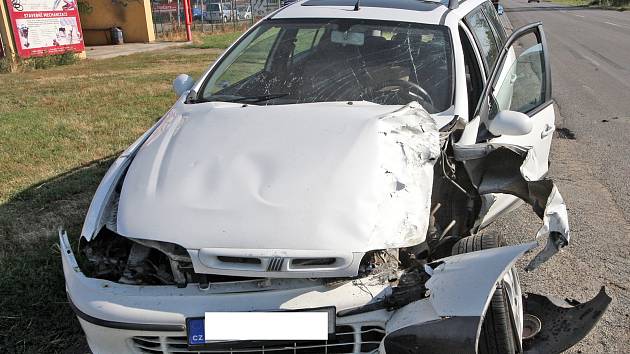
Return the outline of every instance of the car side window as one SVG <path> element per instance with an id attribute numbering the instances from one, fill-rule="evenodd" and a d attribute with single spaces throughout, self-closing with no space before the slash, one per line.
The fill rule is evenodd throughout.
<path id="1" fill-rule="evenodd" d="M 465 17 L 467 23 L 476 40 L 478 48 L 482 54 L 487 71 L 494 67 L 499 54 L 499 46 L 492 27 L 485 16 L 480 6 Z"/>
<path id="2" fill-rule="evenodd" d="M 295 57 L 302 53 L 306 52 L 316 46 L 317 46 L 325 31 L 325 28 L 313 28 L 309 29 L 300 29 L 297 34 L 295 40 L 295 46 L 293 52 L 293 57 Z"/>
<path id="3" fill-rule="evenodd" d="M 501 111 L 505 110 L 516 111 L 523 113 L 527 113 L 544 103 L 546 99 L 550 95 L 547 91 L 548 87 L 546 81 L 548 76 L 546 72 L 548 69 L 545 65 L 545 56 L 543 50 L 543 46 L 534 33 L 530 33 L 521 37 L 511 46 L 504 65 L 504 70 L 495 85 L 493 95 L 497 106 L 495 111 Z"/>
<path id="4" fill-rule="evenodd" d="M 483 91 L 484 81 L 481 71 L 482 69 L 475 53 L 473 45 L 465 31 L 460 27 L 459 33 L 462 43 L 464 58 L 468 96 L 469 113 L 469 117 L 473 117 L 477 105 Z"/>
<path id="5" fill-rule="evenodd" d="M 489 2 L 485 2 L 482 6 L 483 10 L 493 29 L 500 48 L 505 44 L 507 37 L 506 33 L 500 20 L 497 12 L 494 6 Z"/>
<path id="6" fill-rule="evenodd" d="M 214 94 L 243 80 L 251 77 L 265 70 L 266 68 L 269 53 L 272 53 L 271 49 L 281 32 L 279 27 L 270 27 L 264 33 L 260 33 L 252 42 L 247 49 L 241 52 L 232 65 L 233 70 L 228 71 L 221 76 L 214 82 L 206 87 L 206 94 Z"/>

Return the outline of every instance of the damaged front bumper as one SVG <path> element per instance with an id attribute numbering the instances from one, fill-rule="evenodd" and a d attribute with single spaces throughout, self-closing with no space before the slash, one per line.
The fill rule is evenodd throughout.
<path id="1" fill-rule="evenodd" d="M 368 279 L 324 283 L 318 280 L 284 279 L 268 279 L 212 284 L 205 289 L 196 284 L 190 284 L 184 288 L 173 286 L 149 286 L 127 285 L 85 276 L 79 267 L 66 234 L 61 232 L 60 242 L 67 294 L 70 302 L 78 317 L 90 347 L 94 353 L 157 353 L 188 352 L 186 336 L 186 319 L 203 317 L 205 312 L 216 311 L 236 312 L 309 309 L 313 308 L 334 306 L 338 309 L 350 308 L 368 303 L 376 298 L 384 297 L 389 286 L 387 282 L 376 279 Z M 337 319 L 337 332 L 344 332 L 342 343 L 349 353 L 362 353 L 361 347 L 377 349 L 385 332 L 387 322 L 391 314 L 385 310 Z"/>
<path id="2" fill-rule="evenodd" d="M 199 348 L 190 347 L 187 342 L 186 319 L 202 317 L 205 312 L 217 311 L 234 312 L 313 309 L 334 306 L 337 312 L 335 337 L 328 341 L 312 343 L 279 343 L 280 347 L 300 352 L 299 348 L 332 353 L 398 353 L 411 352 L 454 353 L 476 353 L 479 329 L 496 284 L 523 254 L 534 247 L 534 243 L 487 250 L 449 257 L 430 264 L 430 279 L 417 291 L 425 291 L 424 295 L 402 306 L 378 306 L 379 303 L 388 303 L 395 287 L 377 276 L 326 283 L 319 280 L 269 279 L 213 284 L 204 289 L 195 284 L 190 284 L 185 288 L 170 286 L 148 286 L 126 285 L 104 280 L 88 278 L 80 270 L 66 234 L 60 231 L 60 243 L 68 298 L 80 321 L 93 353 L 140 353 L 201 352 Z M 540 304 L 535 294 L 526 298 L 526 308 L 544 309 L 542 314 L 533 314 L 544 321 L 543 330 L 548 320 L 554 323 L 585 313 L 591 315 L 578 317 L 573 336 L 562 336 L 563 347 L 582 338 L 598 320 L 611 299 L 601 293 L 595 301 L 577 306 L 578 310 L 556 311 L 546 302 L 536 308 L 528 299 L 535 299 Z M 262 347 L 250 342 L 243 347 L 229 349 L 231 353 L 261 351 Z M 537 353 L 538 343 L 530 340 L 526 343 L 528 352 Z M 548 335 L 549 331 L 541 330 L 541 335 Z"/>

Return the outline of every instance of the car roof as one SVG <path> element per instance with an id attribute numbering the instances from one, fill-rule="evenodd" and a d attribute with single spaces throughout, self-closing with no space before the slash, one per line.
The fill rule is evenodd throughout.
<path id="1" fill-rule="evenodd" d="M 321 18 L 335 18 L 364 19 L 433 24 L 444 24 L 446 16 L 453 11 L 448 8 L 448 0 L 359 0 L 360 11 L 353 11 L 358 0 L 301 0 L 286 6 L 270 17 L 274 19 Z M 474 2 L 476 6 L 486 0 L 465 0 L 458 3 L 469 5 Z"/>
<path id="2" fill-rule="evenodd" d="M 431 10 L 443 4 L 437 0 L 434 1 L 430 0 L 363 0 L 359 2 L 360 7 L 371 7 L 395 9 L 403 9 L 421 11 Z M 357 4 L 357 0 L 307 0 L 302 2 L 302 6 L 349 6 L 353 7 Z"/>

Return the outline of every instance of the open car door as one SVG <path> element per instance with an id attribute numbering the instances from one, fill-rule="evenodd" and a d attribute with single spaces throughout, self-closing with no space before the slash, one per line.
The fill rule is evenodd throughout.
<path id="1" fill-rule="evenodd" d="M 525 178 L 531 180 L 540 180 L 548 174 L 550 148 L 555 125 L 555 114 L 552 96 L 550 67 L 546 40 L 541 23 L 534 23 L 515 31 L 507 41 L 492 72 L 477 108 L 477 115 L 480 121 L 476 142 L 484 142 L 516 145 L 530 148 L 528 168 Z M 482 228 L 488 225 L 504 210 L 512 205 L 517 205 L 518 197 L 506 194 L 493 194 L 490 208 L 480 224 Z"/>

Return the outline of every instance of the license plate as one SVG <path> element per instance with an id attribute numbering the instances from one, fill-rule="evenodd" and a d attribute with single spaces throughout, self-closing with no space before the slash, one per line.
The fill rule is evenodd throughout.
<path id="1" fill-rule="evenodd" d="M 289 341 L 326 340 L 335 333 L 336 309 L 333 307 L 325 308 L 291 311 L 267 312 L 207 312 L 204 318 L 187 318 L 187 337 L 189 346 L 201 346 L 214 342 L 265 341 Z"/>

